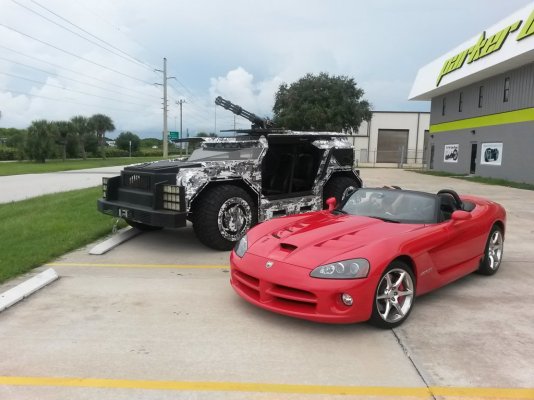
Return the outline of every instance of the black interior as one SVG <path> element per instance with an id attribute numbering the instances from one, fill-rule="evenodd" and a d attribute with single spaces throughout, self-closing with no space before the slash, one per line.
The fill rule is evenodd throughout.
<path id="1" fill-rule="evenodd" d="M 322 156 L 323 150 L 317 148 L 309 142 L 301 141 L 289 144 L 287 143 L 282 144 L 270 143 L 267 153 L 262 162 L 262 193 L 267 196 L 274 196 L 300 192 L 307 192 L 312 190 Z"/>
<path id="2" fill-rule="evenodd" d="M 454 211 L 461 210 L 469 212 L 475 208 L 475 204 L 471 202 L 467 201 L 462 201 L 458 195 L 454 190 L 448 189 L 442 189 L 437 194 L 440 205 L 440 222 L 445 221 L 450 219 Z"/>

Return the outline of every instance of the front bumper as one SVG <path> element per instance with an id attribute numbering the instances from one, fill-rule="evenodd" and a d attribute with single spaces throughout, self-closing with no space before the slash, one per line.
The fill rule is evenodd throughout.
<path id="1" fill-rule="evenodd" d="M 99 199 L 97 202 L 97 207 L 100 212 L 117 217 L 126 219 L 152 226 L 168 228 L 177 228 L 186 226 L 187 212 L 163 210 L 155 210 L 151 208 L 118 201 L 110 201 L 103 199 Z"/>
<path id="2" fill-rule="evenodd" d="M 370 278 L 351 280 L 334 280 L 311 278 L 309 269 L 285 263 L 281 261 L 275 261 L 270 268 L 266 268 L 267 258 L 247 253 L 241 259 L 232 252 L 230 257 L 231 271 L 231 285 L 240 297 L 253 304 L 264 309 L 285 315 L 323 323 L 351 323 L 369 320 L 372 312 L 375 285 Z M 341 293 L 348 293 L 354 298 L 353 306 L 347 306 L 341 302 Z"/>

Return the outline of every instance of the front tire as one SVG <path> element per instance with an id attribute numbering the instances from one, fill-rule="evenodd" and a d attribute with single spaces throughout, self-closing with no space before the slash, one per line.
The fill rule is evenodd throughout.
<path id="1" fill-rule="evenodd" d="M 502 230 L 499 226 L 495 225 L 492 228 L 488 237 L 484 253 L 484 258 L 479 267 L 478 272 L 481 274 L 489 276 L 495 274 L 499 268 L 502 260 L 504 243 L 504 238 Z"/>
<path id="2" fill-rule="evenodd" d="M 351 191 L 358 189 L 360 186 L 359 182 L 355 179 L 350 177 L 342 176 L 332 177 L 325 186 L 323 192 L 323 208 L 327 208 L 326 200 L 331 197 L 336 197 L 336 203 L 339 205 Z"/>
<path id="3" fill-rule="evenodd" d="M 378 327 L 385 329 L 392 329 L 402 324 L 408 317 L 413 307 L 415 296 L 415 280 L 412 272 L 406 263 L 397 260 L 391 263 L 382 275 L 376 288 L 373 303 L 373 310 L 371 318 L 369 322 Z"/>
<path id="4" fill-rule="evenodd" d="M 230 250 L 235 244 L 246 232 L 249 229 L 257 223 L 257 209 L 253 201 L 247 192 L 243 189 L 239 187 L 231 185 L 220 185 L 207 190 L 196 202 L 193 212 L 193 227 L 196 235 L 200 242 L 209 247 L 219 250 Z"/>

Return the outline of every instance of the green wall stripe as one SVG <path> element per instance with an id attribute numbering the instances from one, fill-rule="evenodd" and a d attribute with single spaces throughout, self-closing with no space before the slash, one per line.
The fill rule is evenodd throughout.
<path id="1" fill-rule="evenodd" d="M 524 122 L 534 121 L 534 108 L 528 108 L 519 110 L 477 117 L 430 125 L 430 133 L 436 133 L 457 130 L 478 128 L 482 127 Z"/>

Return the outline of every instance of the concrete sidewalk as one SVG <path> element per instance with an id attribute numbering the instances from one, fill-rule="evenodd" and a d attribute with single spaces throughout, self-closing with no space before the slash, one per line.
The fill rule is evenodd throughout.
<path id="1" fill-rule="evenodd" d="M 18 201 L 46 194 L 69 191 L 79 189 L 91 187 L 100 185 L 102 177 L 118 175 L 125 166 L 115 166 L 113 167 L 106 167 L 49 173 L 37 174 L 28 174 L 5 176 L 0 176 L 0 204 Z"/>

